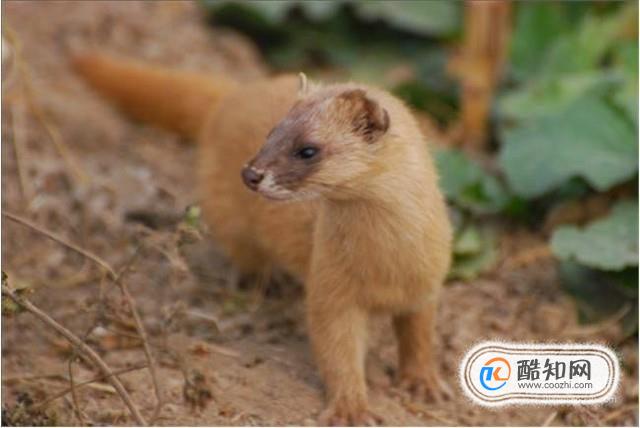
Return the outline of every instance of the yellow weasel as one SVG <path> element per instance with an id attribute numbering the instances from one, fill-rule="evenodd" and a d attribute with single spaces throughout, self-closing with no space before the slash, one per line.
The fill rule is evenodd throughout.
<path id="1" fill-rule="evenodd" d="M 308 329 L 313 351 L 326 386 L 328 405 L 321 417 L 321 423 L 362 425 L 382 422 L 368 407 L 364 363 L 366 351 L 367 320 L 371 313 L 390 313 L 399 344 L 399 379 L 414 392 L 437 398 L 440 391 L 432 345 L 439 292 L 450 264 L 451 230 L 444 201 L 427 143 L 410 111 L 398 99 L 383 90 L 355 83 L 323 85 L 310 83 L 291 75 L 240 85 L 228 79 L 159 69 L 153 66 L 97 55 L 76 56 L 74 66 L 94 87 L 134 117 L 199 139 L 199 181 L 204 212 L 213 234 L 240 271 L 257 274 L 277 265 L 305 282 Z"/>

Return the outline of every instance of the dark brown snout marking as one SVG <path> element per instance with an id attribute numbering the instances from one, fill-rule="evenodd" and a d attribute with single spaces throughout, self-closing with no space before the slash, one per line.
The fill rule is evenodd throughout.
<path id="1" fill-rule="evenodd" d="M 253 190 L 257 190 L 258 186 L 263 179 L 264 178 L 264 174 L 259 173 L 249 166 L 245 166 L 242 170 L 241 175 L 244 182 L 246 186 Z"/>

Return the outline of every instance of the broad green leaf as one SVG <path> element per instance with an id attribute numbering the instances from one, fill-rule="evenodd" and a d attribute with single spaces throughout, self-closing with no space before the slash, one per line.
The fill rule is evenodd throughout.
<path id="1" fill-rule="evenodd" d="M 594 8 L 590 8 L 587 2 L 580 4 L 564 2 L 522 2 L 517 5 L 515 30 L 512 39 L 510 56 L 513 75 L 517 78 L 532 78 L 537 81 L 570 73 L 580 73 L 598 68 L 607 54 L 617 46 L 626 26 L 632 26 L 638 9 L 631 3 L 619 3 L 620 7 L 605 15 L 597 14 Z"/>
<path id="2" fill-rule="evenodd" d="M 460 20 L 461 3 L 448 1 L 397 0 L 393 1 L 369 0 L 355 3 L 357 15 L 369 20 L 382 19 L 394 27 L 423 35 L 450 35 L 458 29 Z"/>
<path id="3" fill-rule="evenodd" d="M 268 1 L 252 0 L 245 0 L 244 2 L 236 2 L 246 7 L 254 8 L 260 12 L 272 23 L 281 23 L 294 2 L 286 0 L 272 0 Z"/>
<path id="4" fill-rule="evenodd" d="M 547 116 L 551 116 L 560 113 L 579 98 L 586 94 L 599 95 L 605 94 L 623 83 L 625 79 L 621 70 L 603 71 L 595 70 L 565 75 L 559 75 L 543 80 L 534 81 L 520 88 L 507 92 L 498 99 L 498 108 L 503 120 L 525 121 Z"/>
<path id="5" fill-rule="evenodd" d="M 637 42 L 621 43 L 625 26 L 632 24 L 638 12 L 634 5 L 629 4 L 603 16 L 596 15 L 593 9 L 589 9 L 576 28 L 572 14 L 569 22 L 568 5 L 541 2 L 520 4 L 518 8 L 518 19 L 512 47 L 512 61 L 514 68 L 527 69 L 528 84 L 504 94 L 499 101 L 499 110 L 504 119 L 527 120 L 538 117 L 556 114 L 577 98 L 589 92 L 610 93 L 633 74 L 633 80 L 637 82 Z M 611 52 L 617 59 L 612 66 L 602 67 Z"/>
<path id="6" fill-rule="evenodd" d="M 621 309 L 626 311 L 622 320 L 623 336 L 627 337 L 638 331 L 638 269 L 630 268 L 619 272 L 603 271 L 589 268 L 573 261 L 562 261 L 559 266 L 559 273 L 563 284 L 569 293 L 575 298 L 582 322 L 594 322 L 609 319 L 621 313 Z"/>
<path id="7" fill-rule="evenodd" d="M 435 152 L 436 162 L 440 176 L 440 184 L 446 196 L 450 198 L 454 198 L 470 185 L 476 183 L 481 179 L 483 172 L 481 168 L 466 157 L 461 151 L 452 149 L 442 149 Z"/>
<path id="8" fill-rule="evenodd" d="M 458 84 L 447 71 L 448 51 L 441 46 L 432 46 L 424 45 L 423 50 L 409 53 L 407 62 L 412 63 L 415 76 L 413 80 L 403 81 L 399 85 L 396 81 L 392 92 L 404 100 L 413 107 L 427 112 L 440 123 L 448 123 L 456 119 L 459 115 L 459 91 Z"/>
<path id="9" fill-rule="evenodd" d="M 592 69 L 597 66 L 608 49 L 612 48 L 619 35 L 621 21 L 624 17 L 621 12 L 607 19 L 603 19 L 592 15 L 587 15 L 584 19 L 579 30 L 560 37 L 550 50 L 540 71 L 543 74 L 552 74 L 578 72 Z"/>
<path id="10" fill-rule="evenodd" d="M 236 0 L 203 0 L 203 4 L 209 9 L 214 11 L 228 5 L 237 5 L 254 11 L 259 13 L 261 17 L 271 24 L 279 24 L 283 22 L 288 12 L 297 2 L 290 0 L 271 0 L 267 1 L 255 0 L 246 0 L 242 1 Z"/>
<path id="11" fill-rule="evenodd" d="M 395 28 L 412 32 L 422 35 L 447 35 L 456 31 L 459 27 L 461 6 L 453 2 L 441 1 L 427 2 L 419 0 L 400 0 L 392 2 L 376 0 L 361 1 L 347 0 L 339 1 L 309 0 L 204 0 L 204 5 L 212 11 L 229 4 L 237 4 L 260 13 L 262 17 L 274 25 L 279 25 L 283 24 L 288 13 L 294 7 L 301 9 L 306 16 L 314 20 L 319 20 L 331 17 L 337 10 L 345 4 L 351 4 L 357 16 L 367 20 L 383 20 Z"/>
<path id="12" fill-rule="evenodd" d="M 617 64 L 624 72 L 625 78 L 625 82 L 614 91 L 612 97 L 612 102 L 619 108 L 623 110 L 636 129 L 638 129 L 638 45 L 637 41 L 630 41 L 619 46 L 615 53 L 615 60 Z"/>
<path id="13" fill-rule="evenodd" d="M 614 58 L 615 62 L 624 68 L 629 75 L 638 76 L 638 45 L 637 40 L 634 40 L 619 44 L 618 48 L 615 50 L 615 54 Z"/>
<path id="14" fill-rule="evenodd" d="M 480 214 L 496 213 L 504 209 L 506 205 L 510 202 L 510 198 L 505 189 L 502 183 L 497 180 L 494 176 L 484 174 L 478 182 L 472 184 L 463 190 L 456 198 L 460 205 L 467 208 L 473 212 Z"/>
<path id="15" fill-rule="evenodd" d="M 339 7 L 341 7 L 343 2 L 339 1 L 313 0 L 298 0 L 297 3 L 299 7 L 302 7 L 307 16 L 315 20 L 325 19 L 329 17 L 334 14 Z"/>
<path id="16" fill-rule="evenodd" d="M 523 78 L 531 76 L 538 71 L 550 46 L 557 40 L 558 36 L 572 29 L 572 22 L 567 19 L 566 3 L 558 2 L 518 2 L 516 6 L 516 16 L 513 34 L 510 47 L 510 52 L 512 72 L 516 77 Z"/>
<path id="17" fill-rule="evenodd" d="M 568 260 L 573 260 L 589 267 L 606 270 L 621 270 L 628 267 L 638 266 L 638 205 L 637 201 L 632 202 L 627 201 L 616 204 L 610 215 L 603 219 L 595 221 L 581 229 L 574 226 L 563 226 L 558 228 L 552 236 L 551 245 L 554 254 L 561 259 Z"/>
<path id="18" fill-rule="evenodd" d="M 616 11 L 605 16 L 598 16 L 593 13 L 589 13 L 584 17 L 578 30 L 561 36 L 558 40 L 550 49 L 549 53 L 544 60 L 544 65 L 540 71 L 541 75 L 578 72 L 593 69 L 600 66 L 606 54 L 618 45 L 625 29 L 635 21 L 638 11 L 635 3 L 629 2 Z"/>
<path id="19" fill-rule="evenodd" d="M 504 141 L 499 158 L 511 188 L 519 195 L 525 197 L 537 197 L 556 188 L 572 177 L 582 177 L 597 190 L 605 190 L 616 184 L 628 180 L 636 174 L 638 166 L 638 148 L 635 131 L 623 117 L 603 101 L 593 96 L 587 96 L 578 99 L 557 115 L 538 119 L 504 132 Z"/>
<path id="20" fill-rule="evenodd" d="M 485 172 L 479 165 L 472 161 L 460 151 L 450 149 L 435 151 L 436 162 L 440 176 L 440 184 L 446 197 L 461 207 L 476 213 L 492 213 L 500 211 L 509 201 L 509 197 L 501 183 L 494 177 Z"/>
<path id="21" fill-rule="evenodd" d="M 630 79 L 622 86 L 612 93 L 612 102 L 625 113 L 628 119 L 635 129 L 638 129 L 638 90 L 639 90 L 637 77 L 635 80 Z"/>

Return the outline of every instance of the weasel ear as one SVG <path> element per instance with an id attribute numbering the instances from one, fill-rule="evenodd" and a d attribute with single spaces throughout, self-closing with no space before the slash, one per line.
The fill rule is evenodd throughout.
<path id="1" fill-rule="evenodd" d="M 352 121 L 353 127 L 355 132 L 363 137 L 367 142 L 373 142 L 385 134 L 390 125 L 390 121 L 388 113 L 378 102 L 366 96 L 366 92 L 362 89 L 354 89 L 345 92 L 339 95 L 339 99 L 347 104 Z"/>
<path id="2" fill-rule="evenodd" d="M 298 96 L 303 96 L 307 94 L 309 91 L 309 86 L 307 77 L 305 73 L 301 72 L 298 74 L 299 80 Z"/>

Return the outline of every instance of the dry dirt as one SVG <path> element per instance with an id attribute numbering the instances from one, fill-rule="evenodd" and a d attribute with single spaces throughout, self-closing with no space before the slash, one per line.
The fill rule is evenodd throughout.
<path id="1" fill-rule="evenodd" d="M 301 287 L 283 279 L 265 288 L 235 285 L 233 271 L 210 242 L 182 220 L 186 207 L 197 202 L 193 169 L 195 150 L 174 136 L 127 121 L 83 85 L 67 66 L 70 51 L 92 49 L 148 59 L 168 66 L 227 73 L 243 80 L 268 73 L 251 43 L 229 30 L 207 28 L 197 5 L 185 3 L 70 2 L 3 2 L 3 23 L 11 29 L 21 51 L 14 49 L 3 72 L 2 134 L 2 209 L 16 213 L 98 254 L 118 270 L 128 266 L 124 277 L 138 306 L 159 365 L 159 380 L 165 403 L 155 423 L 162 425 L 313 425 L 322 406 L 322 388 L 307 345 L 301 305 Z M 442 373 L 455 391 L 452 400 L 439 404 L 417 403 L 393 387 L 391 380 L 395 368 L 394 342 L 385 319 L 374 322 L 368 370 L 372 405 L 392 425 L 638 425 L 637 342 L 634 338 L 623 341 L 615 322 L 587 329 L 577 326 L 574 305 L 559 287 L 552 260 L 525 256 L 543 240 L 530 232 L 511 231 L 502 237 L 501 260 L 494 272 L 474 281 L 448 283 L 439 314 L 439 351 Z M 532 341 L 587 340 L 616 346 L 624 367 L 618 400 L 599 407 L 514 407 L 490 411 L 469 403 L 456 383 L 457 364 L 464 351 L 476 341 L 485 339 Z M 95 266 L 82 257 L 20 225 L 2 219 L 2 265 L 13 287 L 29 287 L 29 298 L 58 321 L 85 338 L 115 370 L 146 361 L 132 328 L 131 316 L 121 295 Z M 68 363 L 73 348 L 27 312 L 2 318 L 2 399 L 4 423 L 125 425 L 134 423 L 114 390 L 103 381 L 76 390 L 79 412 L 74 412 L 71 394 L 52 401 L 39 412 L 33 406 L 69 386 Z M 135 370 L 120 376 L 139 409 L 149 418 L 156 403 L 148 370 Z M 86 361 L 74 359 L 73 376 L 77 383 L 99 374 Z"/>

